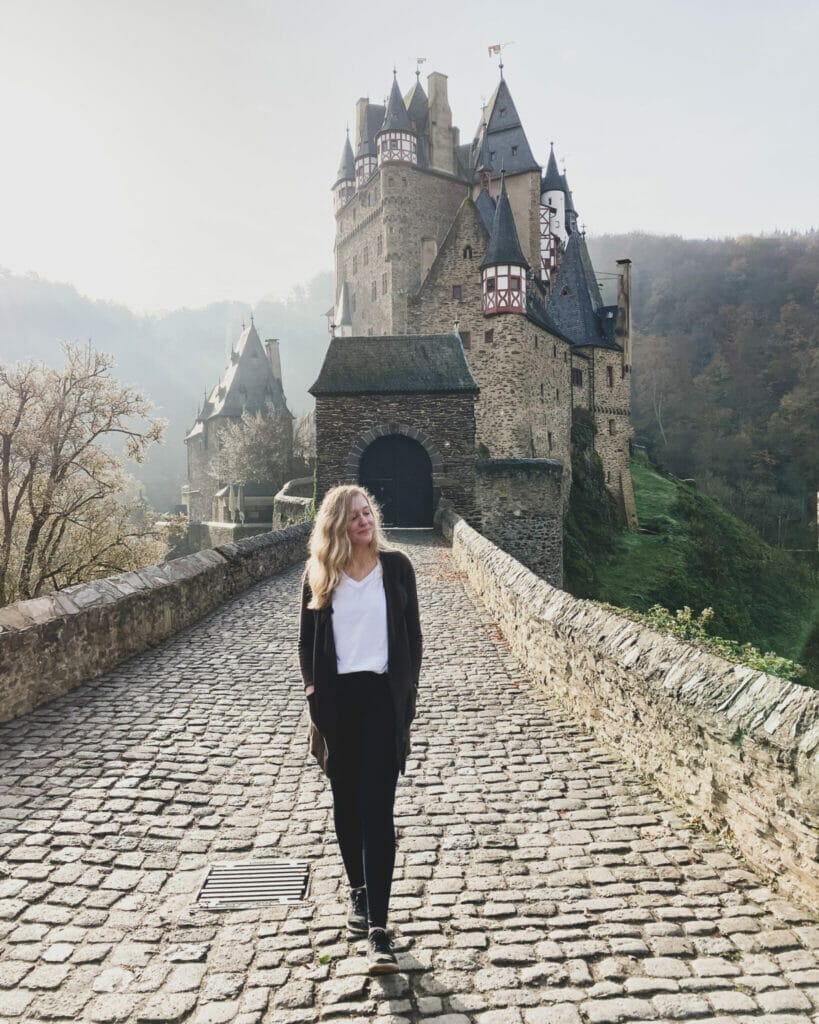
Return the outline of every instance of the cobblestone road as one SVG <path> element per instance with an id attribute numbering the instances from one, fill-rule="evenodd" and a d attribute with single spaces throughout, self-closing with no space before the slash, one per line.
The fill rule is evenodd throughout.
<path id="1" fill-rule="evenodd" d="M 330 803 L 323 777 L 305 754 L 305 716 L 294 650 L 298 568 L 255 588 L 198 625 L 44 709 L 0 728 L 0 1021 L 162 1022 L 299 1024 L 324 1019 L 441 1024 L 565 1024 L 685 1020 L 801 1024 L 819 1021 L 819 928 L 728 853 L 691 828 L 624 764 L 577 728 L 558 706 L 533 693 L 493 625 L 468 596 L 443 544 L 425 535 L 403 535 L 418 571 L 426 645 L 414 752 L 398 795 L 399 852 L 392 916 L 402 973 L 383 979 L 368 979 L 362 946 L 344 939 L 345 890 L 330 825 Z M 263 857 L 308 857 L 314 865 L 311 902 L 293 907 L 215 913 L 195 908 L 195 897 L 208 862 Z"/>

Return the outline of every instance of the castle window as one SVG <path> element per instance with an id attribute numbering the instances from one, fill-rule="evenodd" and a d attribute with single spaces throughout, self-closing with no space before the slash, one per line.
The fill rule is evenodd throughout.
<path id="1" fill-rule="evenodd" d="M 561 292 L 561 296 L 567 296 L 569 293 L 569 288 L 566 286 L 564 286 Z"/>
<path id="2" fill-rule="evenodd" d="M 371 285 L 371 300 L 375 301 L 377 297 L 377 286 L 374 280 Z"/>
<path id="3" fill-rule="evenodd" d="M 583 373 L 582 369 L 572 368 L 571 374 L 572 384 L 578 386 L 582 386 L 583 382 Z"/>
<path id="4" fill-rule="evenodd" d="M 461 300 L 462 296 L 462 285 L 452 285 L 452 298 L 456 300 Z"/>
<path id="5" fill-rule="evenodd" d="M 511 150 L 513 156 L 517 154 L 518 148 L 516 145 L 513 145 Z"/>
<path id="6" fill-rule="evenodd" d="M 382 275 L 382 294 L 386 294 L 388 288 L 387 279 L 387 274 L 385 271 Z"/>
<path id="7" fill-rule="evenodd" d="M 556 400 L 559 401 L 560 399 L 560 392 L 559 388 L 556 388 Z"/>
<path id="8" fill-rule="evenodd" d="M 473 250 L 471 245 L 466 245 L 463 250 L 463 258 L 472 260 L 473 256 Z"/>
<path id="9" fill-rule="evenodd" d="M 550 451 L 552 450 L 553 446 L 553 436 L 551 431 L 547 431 L 548 441 L 548 447 Z"/>
<path id="10" fill-rule="evenodd" d="M 556 357 L 557 353 L 556 348 L 556 344 L 553 344 L 553 357 Z"/>
<path id="11" fill-rule="evenodd" d="M 512 291 L 516 292 L 520 291 L 521 278 L 518 276 L 511 276 L 510 279 L 510 286 Z"/>
<path id="12" fill-rule="evenodd" d="M 369 253 L 368 248 L 366 245 L 363 252 L 363 265 L 367 267 L 369 260 Z"/>
<path id="13" fill-rule="evenodd" d="M 494 337 L 494 329 L 489 329 L 484 332 L 484 342 L 487 344 L 492 344 Z"/>
<path id="14" fill-rule="evenodd" d="M 495 160 L 494 159 L 497 153 L 495 151 L 490 151 L 490 163 Z"/>
<path id="15" fill-rule="evenodd" d="M 506 108 L 502 106 L 499 110 L 499 115 L 501 118 L 505 117 L 506 112 Z"/>
<path id="16" fill-rule="evenodd" d="M 544 400 L 544 385 L 542 382 L 540 385 L 540 396 L 542 403 Z"/>
<path id="17" fill-rule="evenodd" d="M 606 483 L 609 484 L 611 483 L 611 472 L 607 470 L 606 477 Z"/>
<path id="18" fill-rule="evenodd" d="M 490 293 L 494 293 L 495 289 L 495 277 L 488 277 L 486 280 L 486 291 Z"/>
<path id="19" fill-rule="evenodd" d="M 538 343 L 538 339 L 536 336 L 534 339 L 534 347 L 537 352 L 539 346 Z"/>
<path id="20" fill-rule="evenodd" d="M 471 332 L 467 331 L 460 331 L 459 334 L 464 350 L 471 350 Z"/>
<path id="21" fill-rule="evenodd" d="M 616 425 L 614 419 L 609 419 L 608 423 L 609 429 L 609 434 L 613 436 L 616 432 Z"/>
<path id="22" fill-rule="evenodd" d="M 613 367 L 609 364 L 606 368 L 607 380 L 607 384 L 609 387 L 613 387 L 614 379 L 614 374 Z"/>
<path id="23" fill-rule="evenodd" d="M 377 241 L 377 255 L 381 255 L 383 251 L 383 237 L 379 234 Z"/>

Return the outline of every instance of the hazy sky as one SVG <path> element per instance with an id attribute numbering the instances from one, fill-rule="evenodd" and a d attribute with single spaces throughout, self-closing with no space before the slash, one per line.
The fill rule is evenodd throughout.
<path id="1" fill-rule="evenodd" d="M 467 142 L 479 121 L 481 100 L 495 88 L 499 72 L 486 47 L 504 42 L 505 74 L 535 155 L 544 163 L 550 138 L 566 166 L 580 218 L 590 233 L 642 230 L 702 237 L 819 227 L 819 134 L 817 130 L 819 6 L 814 0 L 531 0 L 414 0 L 408 3 L 340 3 L 282 0 L 0 0 L 0 267 L 70 282 L 86 294 L 148 310 L 200 305 L 227 297 L 253 303 L 264 295 L 285 296 L 293 285 L 330 266 L 334 226 L 330 190 L 358 96 L 381 102 L 389 87 L 394 62 L 403 92 L 411 86 L 417 57 L 426 57 L 421 83 L 432 69 L 448 74 L 452 116 Z"/>

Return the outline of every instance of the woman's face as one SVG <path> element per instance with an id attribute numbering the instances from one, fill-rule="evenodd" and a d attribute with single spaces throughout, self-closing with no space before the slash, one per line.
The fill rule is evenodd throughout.
<path id="1" fill-rule="evenodd" d="M 354 546 L 360 545 L 365 546 L 371 543 L 374 533 L 374 521 L 372 511 L 366 498 L 362 494 L 358 494 L 353 497 L 347 529 L 348 537 Z"/>

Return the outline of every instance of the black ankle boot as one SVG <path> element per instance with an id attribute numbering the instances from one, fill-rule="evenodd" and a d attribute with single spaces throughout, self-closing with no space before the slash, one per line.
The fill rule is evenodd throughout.
<path id="1" fill-rule="evenodd" d="M 353 937 L 361 937 L 366 935 L 368 931 L 368 908 L 366 886 L 351 889 L 351 899 L 347 922 L 348 936 Z"/>
<path id="2" fill-rule="evenodd" d="M 381 928 L 374 928 L 369 931 L 368 940 L 368 971 L 370 975 L 390 974 L 398 971 L 397 961 L 390 944 L 386 930 Z"/>

